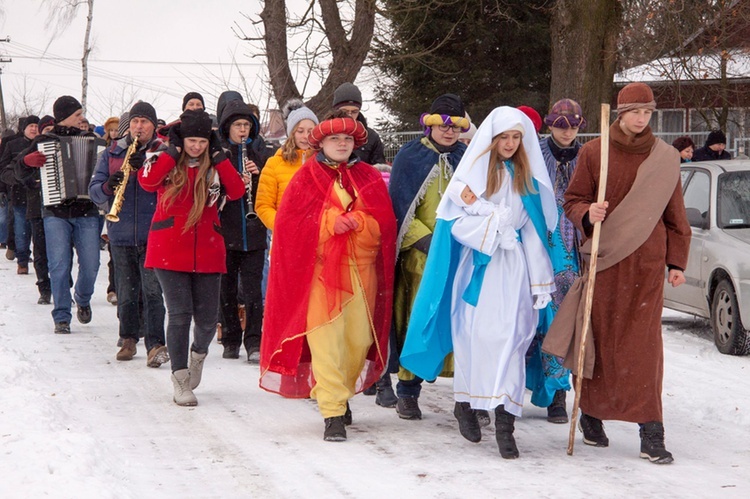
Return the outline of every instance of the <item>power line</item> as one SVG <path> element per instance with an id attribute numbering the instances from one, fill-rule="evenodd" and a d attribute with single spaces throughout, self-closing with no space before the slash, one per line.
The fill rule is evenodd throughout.
<path id="1" fill-rule="evenodd" d="M 94 59 L 89 59 L 89 62 L 127 64 L 141 64 L 172 65 L 207 66 L 264 66 L 263 62 L 248 62 L 244 63 L 236 62 L 207 62 L 195 61 L 191 62 L 181 61 L 157 61 L 135 60 Z M 49 61 L 68 61 L 77 62 L 81 59 L 73 58 L 41 56 L 15 55 L 13 56 L 22 59 L 29 59 Z"/>

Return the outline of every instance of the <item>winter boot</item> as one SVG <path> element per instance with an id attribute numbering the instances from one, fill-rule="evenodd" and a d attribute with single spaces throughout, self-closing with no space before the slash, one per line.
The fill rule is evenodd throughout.
<path id="1" fill-rule="evenodd" d="M 495 435 L 501 457 L 505 459 L 515 459 L 519 457 L 519 452 L 514 437 L 514 428 L 515 416 L 504 410 L 504 405 L 500 405 L 495 408 L 495 424 L 496 430 Z"/>
<path id="2" fill-rule="evenodd" d="M 237 345 L 223 344 L 224 348 L 223 355 L 222 353 L 222 358 L 227 359 L 239 359 L 239 353 L 240 347 Z"/>
<path id="3" fill-rule="evenodd" d="M 670 464 L 674 460 L 672 454 L 666 450 L 664 442 L 664 428 L 662 422 L 648 422 L 650 423 L 640 424 L 640 434 L 641 442 L 640 457 L 646 459 L 655 464 Z"/>
<path id="4" fill-rule="evenodd" d="M 582 413 L 579 420 L 579 428 L 583 434 L 583 442 L 588 445 L 599 447 L 608 447 L 609 441 L 604 430 L 603 424 L 601 420 Z"/>
<path id="5" fill-rule="evenodd" d="M 566 409 L 566 390 L 556 390 L 552 403 L 547 409 L 547 421 L 551 423 L 562 424 L 568 423 L 569 421 L 568 415 Z"/>
<path id="6" fill-rule="evenodd" d="M 376 397 L 375 401 L 377 405 L 387 408 L 391 408 L 395 407 L 398 401 L 398 397 L 396 396 L 392 387 L 391 377 L 389 373 L 385 373 L 376 383 Z"/>
<path id="7" fill-rule="evenodd" d="M 475 411 L 470 406 L 469 402 L 456 402 L 454 408 L 454 415 L 458 421 L 459 425 L 459 430 L 462 436 L 471 442 L 477 443 L 481 441 L 481 430 Z"/>
<path id="8" fill-rule="evenodd" d="M 184 369 L 173 372 L 171 377 L 174 387 L 174 393 L 173 400 L 177 405 L 184 406 L 196 406 L 198 402 L 190 387 L 190 373 L 188 369 Z"/>
<path id="9" fill-rule="evenodd" d="M 147 356 L 147 366 L 153 368 L 157 368 L 168 361 L 169 361 L 169 357 L 167 347 L 164 345 L 156 345 L 149 350 Z"/>
<path id="10" fill-rule="evenodd" d="M 396 409 L 397 413 L 401 419 L 414 420 L 422 420 L 422 414 L 418 404 L 418 397 L 399 397 L 397 403 Z"/>
<path id="11" fill-rule="evenodd" d="M 115 358 L 119 361 L 127 361 L 132 360 L 136 353 L 137 353 L 136 342 L 133 338 L 126 338 L 123 342 L 121 349 L 117 353 Z"/>
<path id="12" fill-rule="evenodd" d="M 191 350 L 190 353 L 189 368 L 188 368 L 190 375 L 190 389 L 192 390 L 196 389 L 199 385 L 201 381 L 203 366 L 207 353 L 201 354 Z"/>
<path id="13" fill-rule="evenodd" d="M 363 391 L 362 393 L 367 396 L 371 396 L 376 395 L 377 391 L 377 388 L 375 383 L 374 383 Z"/>
<path id="14" fill-rule="evenodd" d="M 491 422 L 490 416 L 488 411 L 484 410 L 475 410 L 475 413 L 480 427 L 484 427 L 488 426 Z"/>
<path id="15" fill-rule="evenodd" d="M 344 416 L 338 416 L 334 417 L 325 418 L 324 440 L 335 442 L 346 441 L 347 438 L 344 420 Z"/>

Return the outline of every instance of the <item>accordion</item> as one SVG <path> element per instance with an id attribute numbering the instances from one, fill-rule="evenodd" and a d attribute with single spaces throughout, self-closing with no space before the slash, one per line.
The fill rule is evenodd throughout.
<path id="1" fill-rule="evenodd" d="M 106 147 L 106 142 L 100 138 L 87 136 L 60 137 L 56 140 L 37 143 L 38 150 L 48 156 L 45 164 L 40 168 L 42 195 L 43 206 L 54 206 L 69 201 L 80 199 L 89 199 L 88 188 L 92 176 L 96 166 L 98 156 Z"/>

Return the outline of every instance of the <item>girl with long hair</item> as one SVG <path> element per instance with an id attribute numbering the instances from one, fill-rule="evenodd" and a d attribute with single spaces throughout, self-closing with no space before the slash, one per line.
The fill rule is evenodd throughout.
<path id="1" fill-rule="evenodd" d="M 175 404 L 186 406 L 198 405 L 193 391 L 200 383 L 203 364 L 218 321 L 221 274 L 226 272 L 226 255 L 216 203 L 222 185 L 229 200 L 239 199 L 245 191 L 245 182 L 223 153 L 218 136 L 211 130 L 211 118 L 202 110 L 184 112 L 174 131 L 169 148 L 153 165 L 147 165 L 139 172 L 139 182 L 146 191 L 157 192 L 157 205 L 148 238 L 145 266 L 155 270 L 162 288 L 168 312 L 167 345 L 171 362 Z M 191 319 L 195 323 L 193 344 L 189 347 Z"/>
<path id="2" fill-rule="evenodd" d="M 476 410 L 495 411 L 496 439 L 501 456 L 509 460 L 519 456 L 513 434 L 515 417 L 521 416 L 525 387 L 525 355 L 537 328 L 538 310 L 546 307 L 555 288 L 547 244 L 547 231 L 554 229 L 557 219 L 554 196 L 531 120 L 516 108 L 501 107 L 492 111 L 481 125 L 463 157 L 438 207 L 438 219 L 426 265 L 423 281 L 417 294 L 401 358 L 402 365 L 424 379 L 433 379 L 440 373 L 444 357 L 452 351 L 454 355 L 454 411 L 462 437 L 477 443 L 482 437 Z"/>

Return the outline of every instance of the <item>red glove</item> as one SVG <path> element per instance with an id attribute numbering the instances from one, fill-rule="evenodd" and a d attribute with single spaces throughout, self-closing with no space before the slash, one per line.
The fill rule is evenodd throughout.
<path id="1" fill-rule="evenodd" d="M 346 215 L 340 215 L 336 217 L 334 224 L 334 233 L 338 235 L 343 234 L 349 231 L 357 228 L 359 224 L 355 220 L 351 218 Z"/>
<path id="2" fill-rule="evenodd" d="M 24 158 L 24 163 L 29 167 L 33 167 L 38 168 L 43 166 L 46 161 L 46 155 L 39 151 L 35 151 L 26 155 Z"/>

